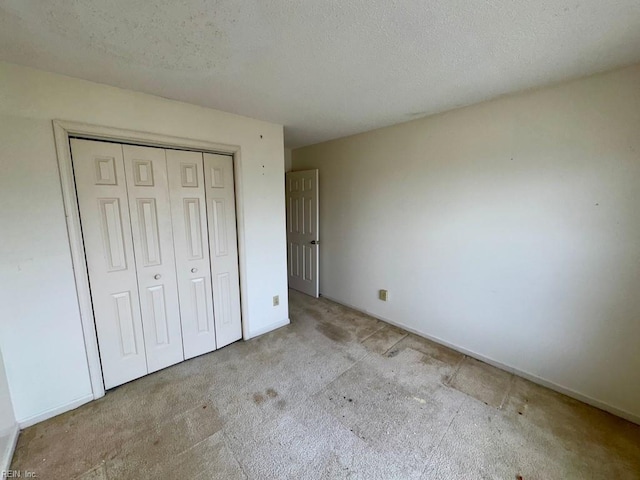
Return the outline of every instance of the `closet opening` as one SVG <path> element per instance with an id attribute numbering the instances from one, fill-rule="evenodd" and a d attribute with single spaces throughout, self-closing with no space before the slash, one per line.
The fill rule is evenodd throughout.
<path id="1" fill-rule="evenodd" d="M 234 157 L 240 154 L 239 147 L 187 140 L 181 146 L 176 138 L 54 121 L 54 127 L 66 213 L 94 398 L 102 397 L 106 390 L 182 361 L 216 350 L 243 338 L 245 328 L 241 298 L 243 261 L 241 254 L 242 239 L 237 172 Z M 73 130 L 88 130 L 87 135 Z"/>

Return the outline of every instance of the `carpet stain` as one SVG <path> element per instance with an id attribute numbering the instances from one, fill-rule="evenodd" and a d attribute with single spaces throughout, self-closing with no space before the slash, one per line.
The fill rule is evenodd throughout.
<path id="1" fill-rule="evenodd" d="M 336 342 L 341 343 L 345 343 L 350 340 L 350 336 L 348 332 L 341 327 L 332 324 L 326 323 L 321 323 L 316 326 L 316 329 L 326 337 Z"/>
<path id="2" fill-rule="evenodd" d="M 265 397 L 260 393 L 254 393 L 253 396 L 253 400 L 256 405 L 259 405 L 265 402 Z"/>
<path id="3" fill-rule="evenodd" d="M 428 355 L 424 354 L 423 355 L 421 359 L 421 362 L 427 365 L 435 364 L 436 362 L 433 358 Z"/>
<path id="4" fill-rule="evenodd" d="M 310 316 L 315 320 L 319 322 L 321 322 L 324 320 L 325 316 L 324 314 L 312 308 L 306 308 L 303 312 Z"/>
<path id="5" fill-rule="evenodd" d="M 393 326 L 386 325 L 362 341 L 362 345 L 369 350 L 377 353 L 383 355 L 392 348 L 399 350 L 399 348 L 395 348 L 395 345 L 405 337 L 407 336 L 407 333 Z"/>
<path id="6" fill-rule="evenodd" d="M 398 336 L 402 337 L 406 336 L 406 333 L 396 328 L 390 326 L 386 326 L 378 331 L 377 330 L 376 335 L 380 340 L 384 341 L 397 340 Z"/>
<path id="7" fill-rule="evenodd" d="M 421 359 L 421 363 L 425 365 L 431 365 L 437 367 L 443 364 L 441 361 L 430 356 L 424 353 Z M 448 385 L 451 378 L 449 374 L 440 374 L 440 382 L 444 385 Z"/>
<path id="8" fill-rule="evenodd" d="M 278 393 L 272 388 L 270 388 L 266 390 L 266 395 L 271 398 L 274 398 L 278 396 Z"/>

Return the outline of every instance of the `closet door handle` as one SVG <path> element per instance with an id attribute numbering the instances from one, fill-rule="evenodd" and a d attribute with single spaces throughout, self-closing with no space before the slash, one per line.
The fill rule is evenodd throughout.
<path id="1" fill-rule="evenodd" d="M 191 271 L 191 273 L 196 273 L 198 271 L 197 268 L 192 268 Z"/>
<path id="2" fill-rule="evenodd" d="M 158 280 L 162 277 L 161 276 L 160 274 L 156 274 L 155 276 L 154 274 L 154 279 L 157 280 Z"/>

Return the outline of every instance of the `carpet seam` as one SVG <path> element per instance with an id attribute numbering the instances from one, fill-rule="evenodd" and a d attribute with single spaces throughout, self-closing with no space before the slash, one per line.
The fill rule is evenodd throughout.
<path id="1" fill-rule="evenodd" d="M 403 340 L 408 337 L 408 333 L 405 333 L 401 338 L 392 345 L 386 350 L 384 351 L 382 355 L 387 355 L 388 352 L 392 349 L 399 343 Z"/>
<path id="2" fill-rule="evenodd" d="M 376 320 L 381 323 L 382 323 L 381 327 L 365 337 L 357 343 L 363 344 L 362 343 L 364 342 L 374 335 L 382 330 L 386 327 L 390 325 L 391 324 L 388 324 L 379 320 Z"/>
<path id="3" fill-rule="evenodd" d="M 336 381 L 353 368 L 365 358 L 371 354 L 369 351 L 363 357 L 357 360 L 350 366 L 340 373 L 334 378 L 329 382 L 321 388 L 314 392 L 309 395 L 309 399 L 310 398 L 319 394 L 319 393 L 327 388 Z"/>
<path id="4" fill-rule="evenodd" d="M 434 448 L 423 470 L 422 469 L 421 477 L 423 476 L 428 468 L 431 464 L 433 458 L 440 447 L 451 427 L 455 419 L 456 419 L 465 403 L 470 400 L 463 398 L 457 409 L 455 413 L 451 419 L 438 443 Z"/>
<path id="5" fill-rule="evenodd" d="M 247 480 L 250 478 L 246 472 L 243 465 L 242 464 L 238 459 L 231 445 L 228 437 L 225 431 L 222 432 L 224 443 L 229 450 L 232 456 L 238 465 L 243 474 Z"/>
<path id="6" fill-rule="evenodd" d="M 511 374 L 509 384 L 507 388 L 500 404 L 498 408 L 498 410 L 503 410 L 503 406 L 504 407 L 506 402 L 509 397 L 514 385 L 515 381 L 515 375 Z"/>
<path id="7" fill-rule="evenodd" d="M 448 387 L 454 388 L 456 388 L 451 385 L 461 368 L 464 361 L 467 357 L 466 355 L 463 355 L 461 359 L 459 361 L 450 377 L 448 378 L 446 382 L 444 382 L 444 385 Z"/>

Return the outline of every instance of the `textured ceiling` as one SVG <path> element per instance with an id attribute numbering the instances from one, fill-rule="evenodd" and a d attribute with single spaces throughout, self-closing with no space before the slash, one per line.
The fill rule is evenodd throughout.
<path id="1" fill-rule="evenodd" d="M 348 1 L 310 0 L 300 1 L 270 0 L 0 0 L 0 59 L 283 124 L 287 146 L 297 147 L 404 121 L 517 91 L 640 61 L 640 0 L 352 0 Z"/>

